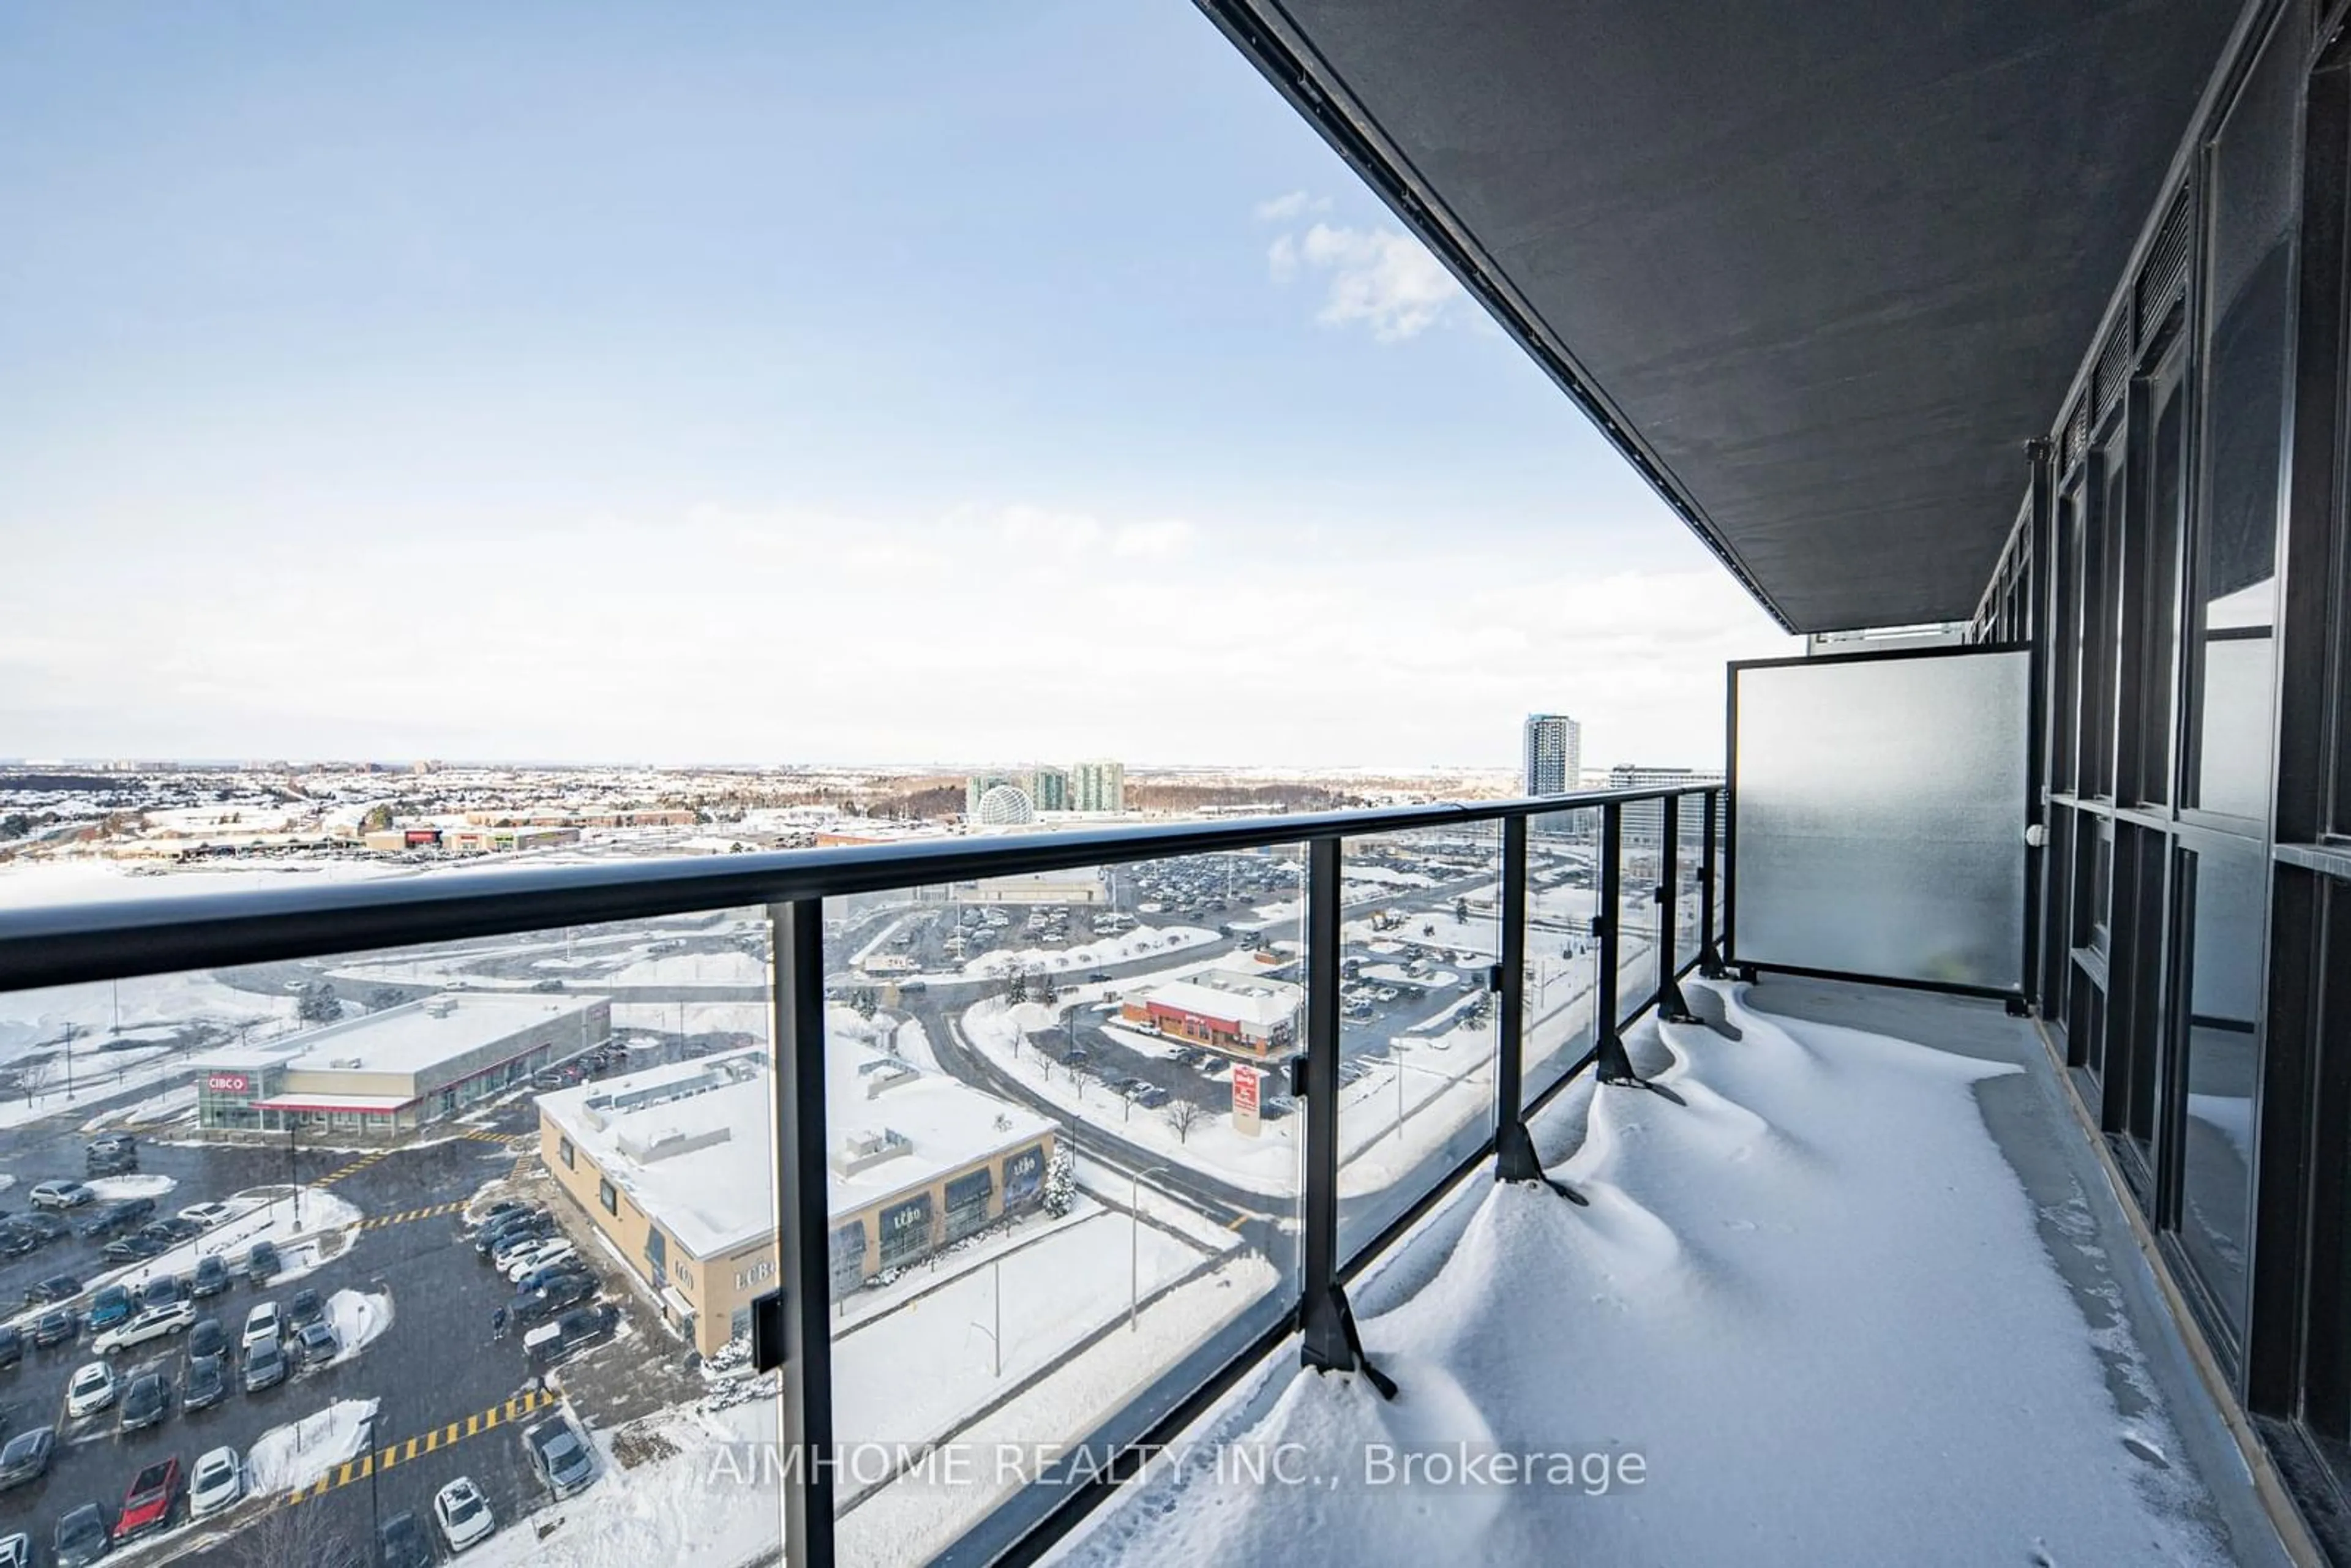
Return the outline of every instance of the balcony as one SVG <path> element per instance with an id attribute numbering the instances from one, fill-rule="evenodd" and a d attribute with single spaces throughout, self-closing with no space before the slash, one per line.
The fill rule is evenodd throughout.
<path id="1" fill-rule="evenodd" d="M 2351 1562 L 2351 665 L 2350 75 L 2343 7 L 2300 0 L 1936 10 L 1482 7 L 1454 12 L 1202 0 L 1199 7 L 1811 654 L 1727 671 L 1723 781 L 1430 807 L 482 874 L 0 913 L 0 1177 L 35 1213 L 0 1218 L 0 1530 L 66 1545 L 127 1525 L 124 1555 L 225 1563 L 496 1562 Z M 1029 796 L 975 779 L 974 816 L 1019 822 Z"/>

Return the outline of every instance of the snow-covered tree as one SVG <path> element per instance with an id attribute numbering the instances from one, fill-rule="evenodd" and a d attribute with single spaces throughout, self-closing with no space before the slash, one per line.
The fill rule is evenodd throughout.
<path id="1" fill-rule="evenodd" d="M 1074 1157 L 1066 1147 L 1057 1145 L 1049 1164 L 1044 1184 L 1042 1202 L 1048 1213 L 1057 1218 L 1067 1214 L 1075 1201 Z"/>

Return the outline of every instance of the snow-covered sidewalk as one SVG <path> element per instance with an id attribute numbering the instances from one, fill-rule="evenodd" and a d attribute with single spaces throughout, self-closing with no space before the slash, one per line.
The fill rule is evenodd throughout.
<path id="1" fill-rule="evenodd" d="M 2144 1353 L 2126 1325 L 2092 1332 L 2043 1242 L 2023 1184 L 1989 1132 L 1975 1085 L 2021 1069 L 1868 1033 L 1763 1017 L 1729 1001 L 1739 1041 L 1691 1025 L 1664 1030 L 1677 1061 L 1658 1077 L 1687 1103 L 1634 1091 L 1589 1091 L 1585 1143 L 1556 1173 L 1590 1197 L 1583 1208 L 1531 1186 L 1474 1187 L 1355 1291 L 1366 1349 L 1404 1391 L 1386 1404 L 1363 1378 L 1319 1377 L 1277 1363 L 1198 1441 L 1192 1464 L 1163 1472 L 1068 1552 L 1071 1563 L 1280 1561 L 1370 1565 L 1496 1562 L 1685 1563 L 2212 1563 L 2231 1560 Z M 1301 1485 L 1217 1471 L 1211 1444 L 1226 1454 L 1286 1455 Z M 2147 1401 L 2126 1417 L 2108 1387 L 2115 1363 Z M 2078 1136 L 2052 1104 L 2049 1136 Z M 2264 1563 L 2274 1539 L 2235 1543 Z M 2241 1472 L 2212 1484 L 2251 1488 Z"/>

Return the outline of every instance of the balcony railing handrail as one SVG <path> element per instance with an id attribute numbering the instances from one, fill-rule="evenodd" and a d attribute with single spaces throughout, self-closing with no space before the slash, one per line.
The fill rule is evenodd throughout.
<path id="1" fill-rule="evenodd" d="M 1719 783 L 1582 791 L 1552 796 L 1058 831 L 974 841 L 953 839 L 513 870 L 460 871 L 399 881 L 359 880 L 276 889 L 103 901 L 0 911 L 0 991 L 259 963 L 924 886 L 953 882 L 1304 843 L 1316 839 L 1412 831 L 1711 794 L 1725 789 Z"/>

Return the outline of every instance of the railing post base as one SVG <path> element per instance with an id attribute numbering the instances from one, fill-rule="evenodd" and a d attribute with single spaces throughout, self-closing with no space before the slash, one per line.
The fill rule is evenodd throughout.
<path id="1" fill-rule="evenodd" d="M 1698 969 L 1701 977 L 1712 980 L 1725 979 L 1729 972 L 1715 944 L 1710 937 L 1702 946 L 1698 960 Z"/>
<path id="2" fill-rule="evenodd" d="M 1642 1078 L 1634 1070 L 1621 1036 L 1615 1030 L 1610 1030 L 1602 1036 L 1595 1049 L 1594 1061 L 1595 1081 L 1603 1086 L 1633 1088 L 1648 1091 L 1677 1104 L 1687 1104 L 1686 1101 L 1673 1090 Z"/>
<path id="3" fill-rule="evenodd" d="M 1385 1400 L 1395 1400 L 1399 1389 L 1395 1381 L 1372 1364 L 1363 1349 L 1358 1327 L 1343 1287 L 1333 1281 L 1322 1296 L 1308 1296 L 1302 1309 L 1301 1364 L 1317 1372 L 1362 1373 Z"/>
<path id="4" fill-rule="evenodd" d="M 1506 1118 L 1498 1128 L 1496 1141 L 1496 1181 L 1505 1183 L 1540 1183 L 1580 1207 L 1588 1207 L 1588 1199 L 1564 1183 L 1549 1176 L 1543 1170 L 1526 1125 L 1518 1118 Z"/>
<path id="5" fill-rule="evenodd" d="M 1661 1021 L 1680 1024 L 1691 1024 L 1702 1021 L 1690 1009 L 1676 977 L 1669 975 L 1661 983 L 1657 1004 L 1658 1016 Z"/>

